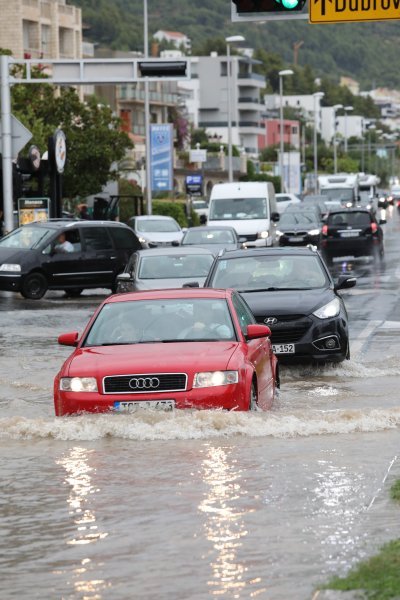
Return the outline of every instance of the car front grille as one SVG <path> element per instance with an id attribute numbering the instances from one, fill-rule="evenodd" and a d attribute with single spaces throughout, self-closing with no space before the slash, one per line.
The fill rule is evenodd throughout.
<path id="1" fill-rule="evenodd" d="M 105 394 L 114 394 L 155 393 L 179 391 L 186 390 L 187 382 L 187 375 L 184 373 L 154 373 L 149 374 L 137 374 L 108 376 L 103 379 L 103 390 Z"/>
<path id="2" fill-rule="evenodd" d="M 286 236 L 294 237 L 303 236 L 307 235 L 307 231 L 300 231 L 296 230 L 298 231 L 285 231 L 284 234 Z"/>
<path id="3" fill-rule="evenodd" d="M 288 343 L 294 343 L 300 341 L 301 339 L 309 329 L 312 323 L 308 318 L 303 315 L 292 315 L 288 316 L 276 317 L 279 321 L 277 323 L 268 325 L 271 330 L 271 341 L 273 344 Z M 265 317 L 259 316 L 256 321 L 261 324 L 265 324 L 264 321 Z"/>
<path id="4" fill-rule="evenodd" d="M 251 242 L 256 241 L 257 239 L 257 234 L 251 234 L 247 235 L 241 236 L 246 238 L 246 241 Z"/>

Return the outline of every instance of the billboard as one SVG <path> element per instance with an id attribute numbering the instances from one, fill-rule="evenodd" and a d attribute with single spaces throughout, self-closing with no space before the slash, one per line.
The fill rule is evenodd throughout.
<path id="1" fill-rule="evenodd" d="M 42 197 L 38 198 L 18 198 L 18 208 L 19 226 L 25 225 L 37 221 L 47 221 L 49 217 L 49 209 L 50 199 L 47 197 Z"/>
<path id="2" fill-rule="evenodd" d="M 173 124 L 151 124 L 150 129 L 151 167 L 151 188 L 153 192 L 168 191 L 173 190 Z"/>

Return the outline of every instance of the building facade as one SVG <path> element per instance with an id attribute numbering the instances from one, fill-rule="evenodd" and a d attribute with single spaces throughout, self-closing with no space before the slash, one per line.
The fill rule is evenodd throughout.
<path id="1" fill-rule="evenodd" d="M 264 119 L 263 122 L 264 129 L 264 134 L 259 136 L 258 142 L 260 151 L 266 147 L 280 145 L 281 135 L 281 124 L 279 119 Z M 283 119 L 283 143 L 289 145 L 296 150 L 300 149 L 300 121 Z"/>
<path id="2" fill-rule="evenodd" d="M 52 59 L 76 59 L 82 57 L 82 22 L 81 9 L 66 3 L 66 0 L 0 0 L 0 47 L 10 50 L 15 58 L 22 59 L 35 58 Z"/>

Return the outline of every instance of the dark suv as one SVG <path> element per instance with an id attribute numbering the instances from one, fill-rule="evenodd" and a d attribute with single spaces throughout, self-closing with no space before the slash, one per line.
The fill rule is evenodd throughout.
<path id="1" fill-rule="evenodd" d="M 339 362 L 350 357 L 347 311 L 338 290 L 353 287 L 357 280 L 353 277 L 341 276 L 335 284 L 327 268 L 318 251 L 310 247 L 298 248 L 283 247 L 252 250 L 242 250 L 226 252 L 216 257 L 203 287 L 224 288 L 235 288 L 241 293 L 251 309 L 258 323 L 266 324 L 271 328 L 273 349 L 281 361 L 288 362 Z"/>
<path id="2" fill-rule="evenodd" d="M 327 262 L 331 261 L 334 257 L 347 258 L 345 259 L 363 256 L 372 256 L 376 259 L 382 259 L 384 254 L 383 237 L 383 232 L 380 225 L 386 222 L 385 220 L 377 220 L 370 210 L 358 208 L 332 210 L 329 212 L 322 228 L 321 248 L 324 258 Z"/>
<path id="3" fill-rule="evenodd" d="M 78 296 L 86 288 L 104 287 L 115 291 L 117 275 L 122 272 L 132 252 L 141 248 L 141 244 L 131 228 L 122 223 L 102 221 L 58 220 L 52 220 L 44 222 L 35 222 L 16 229 L 0 240 L 0 290 L 20 292 L 27 299 L 41 299 L 48 289 L 57 290 L 65 290 L 69 296 Z M 60 239 L 65 243 L 60 245 Z"/>

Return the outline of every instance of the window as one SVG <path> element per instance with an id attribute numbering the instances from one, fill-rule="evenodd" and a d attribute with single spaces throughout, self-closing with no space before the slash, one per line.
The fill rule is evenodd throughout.
<path id="1" fill-rule="evenodd" d="M 141 245 L 138 239 L 133 232 L 127 229 L 120 227 L 113 227 L 109 229 L 116 248 L 120 249 L 124 249 L 133 251 L 141 248 Z"/>
<path id="2" fill-rule="evenodd" d="M 83 228 L 83 236 L 85 244 L 86 249 L 93 250 L 104 250 L 113 249 L 112 243 L 106 227 L 89 227 L 87 228 Z"/>
<path id="3" fill-rule="evenodd" d="M 248 325 L 256 323 L 256 321 L 253 315 L 248 307 L 245 303 L 242 298 L 241 298 L 236 294 L 232 296 L 233 304 L 237 313 L 240 325 L 243 335 L 247 335 L 247 329 Z"/>

